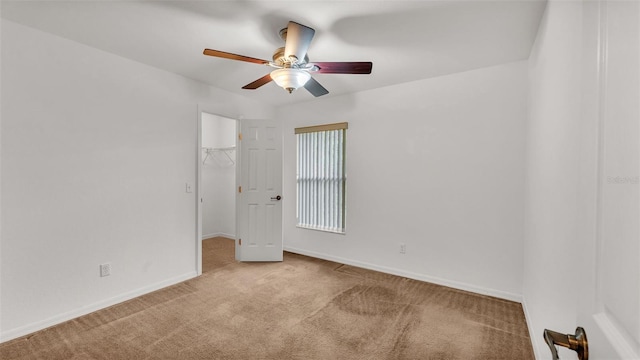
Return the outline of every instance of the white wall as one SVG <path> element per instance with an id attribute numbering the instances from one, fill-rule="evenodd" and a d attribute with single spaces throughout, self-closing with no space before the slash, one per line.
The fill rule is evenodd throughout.
<path id="1" fill-rule="evenodd" d="M 348 263 L 520 301 L 522 276 L 524 149 L 527 90 L 527 67 L 525 61 L 508 64 L 358 93 L 278 108 L 276 115 L 284 120 L 284 245 L 287 250 Z M 293 130 L 296 126 L 349 121 L 347 136 L 347 205 L 346 236 L 296 228 L 295 201 L 296 144 Z M 406 255 L 399 254 L 400 243 L 406 243 Z"/>
<path id="2" fill-rule="evenodd" d="M 204 152 L 203 157 L 202 174 L 202 238 L 204 239 L 216 236 L 223 236 L 235 239 L 236 225 L 236 194 L 235 190 L 236 184 L 236 150 L 211 152 L 208 158 Z M 235 147 L 236 141 L 236 129 L 237 121 L 211 114 L 202 113 L 202 147 L 211 148 L 228 148 Z"/>
<path id="3" fill-rule="evenodd" d="M 185 193 L 185 183 L 195 184 L 196 170 L 198 104 L 206 104 L 220 115 L 270 118 L 272 109 L 203 84 L 4 20 L 2 24 L 2 69 L 1 207 L 2 215 L 0 336 L 3 341 L 196 275 L 196 193 Z M 100 279 L 98 265 L 105 262 L 112 263 L 112 276 Z"/>
<path id="4" fill-rule="evenodd" d="M 579 243 L 576 237 L 578 189 L 580 165 L 579 161 L 581 96 L 581 47 L 582 15 L 580 2 L 550 1 L 547 6 L 530 58 L 529 73 L 530 86 L 529 107 L 530 111 L 527 132 L 527 170 L 525 226 L 524 296 L 534 343 L 537 347 L 538 357 L 550 355 L 541 335 L 545 328 L 563 330 L 566 323 L 576 324 L 576 314 L 564 310 L 574 307 L 578 282 L 565 281 L 559 274 L 571 274 L 576 268 L 574 252 Z"/>

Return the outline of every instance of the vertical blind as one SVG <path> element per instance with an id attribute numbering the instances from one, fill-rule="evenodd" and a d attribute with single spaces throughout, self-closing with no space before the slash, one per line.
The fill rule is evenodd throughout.
<path id="1" fill-rule="evenodd" d="M 345 233 L 345 189 L 346 185 L 345 162 L 345 140 L 347 123 L 340 123 L 295 129 L 297 140 L 297 226 L 325 231 Z"/>

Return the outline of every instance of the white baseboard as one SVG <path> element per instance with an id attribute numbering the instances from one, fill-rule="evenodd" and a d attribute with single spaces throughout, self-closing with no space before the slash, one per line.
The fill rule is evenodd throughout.
<path id="1" fill-rule="evenodd" d="M 537 338 L 533 328 L 532 327 L 532 318 L 529 311 L 526 300 L 523 295 L 521 302 L 525 316 L 525 320 L 527 324 L 529 334 L 532 348 L 533 348 L 534 356 L 535 359 L 541 359 L 540 349 L 539 349 L 535 340 Z"/>
<path id="2" fill-rule="evenodd" d="M 195 271 L 178 276 L 135 290 L 104 300 L 58 315 L 51 317 L 47 319 L 6 331 L 0 332 L 0 343 L 8 341 L 61 323 L 108 307 L 134 298 L 178 283 L 198 276 Z"/>
<path id="3" fill-rule="evenodd" d="M 358 261 L 305 250 L 285 246 L 284 250 L 290 252 L 326 260 L 359 267 L 367 269 L 404 277 L 412 279 L 436 284 L 479 294 L 491 296 L 507 300 L 521 303 L 522 297 L 521 295 L 483 287 L 465 283 L 449 280 L 427 275 L 415 273 L 399 269 Z"/>
<path id="4" fill-rule="evenodd" d="M 234 239 L 236 238 L 235 234 L 230 234 L 219 232 L 218 233 L 214 233 L 203 235 L 202 236 L 202 240 L 203 240 L 215 237 L 223 237 L 227 238 Z"/>

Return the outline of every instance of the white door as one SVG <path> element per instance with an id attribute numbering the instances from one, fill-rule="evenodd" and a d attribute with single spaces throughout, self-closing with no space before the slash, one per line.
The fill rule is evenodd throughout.
<path id="1" fill-rule="evenodd" d="M 239 146 L 240 152 L 239 183 L 237 207 L 238 211 L 237 225 L 236 258 L 240 261 L 283 261 L 282 222 L 282 134 L 280 122 L 276 120 L 240 120 L 240 129 Z"/>
<path id="2" fill-rule="evenodd" d="M 577 281 L 582 284 L 577 303 L 577 325 L 584 327 L 589 343 L 589 359 L 640 359 L 640 194 L 639 190 L 640 148 L 640 4 L 635 1 L 617 1 L 593 2 L 585 1 L 583 7 L 585 64 L 583 91 L 583 120 L 594 124 L 592 133 L 587 132 L 585 141 L 594 143 L 585 147 L 594 149 L 593 171 L 588 170 L 582 174 L 598 180 L 583 185 L 583 194 L 589 194 L 578 210 L 586 223 L 594 225 L 582 230 L 581 235 L 587 245 L 575 253 L 583 258 L 583 265 L 572 274 L 565 274 L 567 281 Z M 576 359 L 575 354 L 561 355 L 562 359 Z"/>

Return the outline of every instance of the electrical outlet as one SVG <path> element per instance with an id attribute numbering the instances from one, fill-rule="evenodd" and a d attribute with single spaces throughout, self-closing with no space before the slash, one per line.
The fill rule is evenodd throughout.
<path id="1" fill-rule="evenodd" d="M 402 243 L 400 245 L 400 254 L 406 254 L 406 244 Z"/>
<path id="2" fill-rule="evenodd" d="M 192 185 L 190 183 L 186 183 L 185 185 L 185 189 L 186 193 L 192 193 L 193 189 L 192 191 Z"/>
<path id="3" fill-rule="evenodd" d="M 100 265 L 100 276 L 102 277 L 109 276 L 111 272 L 111 264 L 109 263 L 105 263 Z"/>

